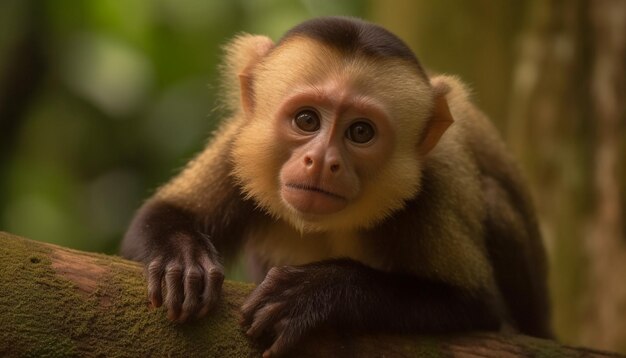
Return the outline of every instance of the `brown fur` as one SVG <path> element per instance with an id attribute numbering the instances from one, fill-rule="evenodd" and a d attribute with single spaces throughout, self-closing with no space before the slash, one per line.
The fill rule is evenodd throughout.
<path id="1" fill-rule="evenodd" d="M 229 257 L 244 246 L 258 281 L 266 278 L 243 308 L 245 326 L 251 336 L 263 335 L 286 302 L 272 300 L 284 297 L 279 290 L 291 293 L 282 331 L 278 331 L 269 353 L 280 353 L 292 346 L 304 333 L 327 321 L 337 324 L 443 333 L 461 329 L 492 329 L 506 323 L 529 335 L 549 336 L 545 257 L 532 206 L 520 175 L 492 125 L 480 111 L 471 104 L 463 84 L 452 76 L 436 76 L 429 80 L 407 47 L 384 29 L 363 22 L 341 18 L 325 18 L 294 28 L 275 47 L 267 37 L 247 35 L 238 36 L 227 48 L 225 92 L 232 117 L 226 121 L 208 145 L 178 176 L 161 188 L 139 212 L 125 238 L 122 253 L 157 268 L 149 285 L 155 305 L 161 305 L 159 273 L 167 271 L 164 262 L 173 262 L 183 270 L 197 262 L 213 262 L 219 253 Z M 282 201 L 277 173 L 291 159 L 277 126 L 278 111 L 287 99 L 299 93 L 312 93 L 341 102 L 343 92 L 373 98 L 390 120 L 388 156 L 357 175 L 359 195 L 341 211 L 311 220 Z M 164 301 L 174 320 L 205 311 L 213 302 L 205 298 L 200 309 L 191 298 L 167 297 Z M 308 299 L 309 295 L 324 289 L 332 276 L 335 288 L 320 302 Z M 220 285 L 221 266 L 215 264 L 203 287 Z M 338 282 L 354 285 L 353 308 L 335 299 L 349 294 Z M 297 316 L 308 310 L 319 311 L 317 316 Z M 271 267 L 287 265 L 283 269 L 268 271 Z M 177 281 L 173 280 L 166 288 L 172 290 Z M 352 40 L 339 40 L 343 33 Z M 333 317 L 339 306 L 342 315 Z"/>

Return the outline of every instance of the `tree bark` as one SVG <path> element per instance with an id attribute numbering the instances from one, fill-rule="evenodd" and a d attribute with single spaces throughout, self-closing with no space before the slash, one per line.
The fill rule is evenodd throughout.
<path id="1" fill-rule="evenodd" d="M 519 56 L 516 64 L 507 137 L 529 176 L 550 255 L 551 287 L 555 330 L 560 339 L 566 342 L 626 352 L 626 325 L 624 321 L 626 302 L 626 287 L 623 282 L 626 274 L 626 243 L 624 235 L 624 195 L 619 193 L 624 187 L 624 172 L 619 172 L 624 163 L 624 99 L 626 84 L 626 2 L 619 0 L 574 0 L 568 1 L 548 0 L 529 1 L 529 15 L 521 38 Z"/>
<path id="2" fill-rule="evenodd" d="M 141 265 L 118 257 L 82 252 L 48 244 L 27 240 L 0 231 L 0 347 L 0 357 L 25 356 L 190 356 L 227 357 L 261 356 L 261 349 L 249 341 L 238 326 L 240 305 L 254 285 L 225 281 L 221 303 L 207 318 L 188 324 L 180 325 L 169 322 L 163 310 L 150 308 L 147 300 Z M 508 334 L 478 333 L 462 336 L 438 336 L 351 334 L 343 332 L 321 332 L 302 343 L 293 355 L 300 357 L 356 356 L 361 357 L 412 357 L 425 355 L 498 357 L 555 355 L 562 357 L 620 357 L 617 354 L 564 346 L 552 341 Z"/>
<path id="3" fill-rule="evenodd" d="M 590 3 L 589 20 L 592 26 L 593 50 L 592 74 L 590 82 L 592 115 L 590 119 L 595 125 L 595 142 L 593 167 L 593 189 L 595 199 L 589 232 L 585 241 L 589 263 L 588 285 L 589 291 L 586 302 L 585 312 L 587 324 L 582 331 L 582 343 L 605 349 L 615 349 L 626 353 L 626 323 L 624 319 L 624 307 L 626 307 L 626 286 L 623 281 L 626 270 L 626 236 L 624 232 L 624 201 L 621 195 L 619 166 L 625 163 L 622 143 L 624 139 L 626 116 L 626 105 L 624 101 L 626 97 L 626 0 L 595 0 Z"/>

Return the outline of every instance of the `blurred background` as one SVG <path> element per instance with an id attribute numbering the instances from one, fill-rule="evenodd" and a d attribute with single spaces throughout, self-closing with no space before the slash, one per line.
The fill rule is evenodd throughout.
<path id="1" fill-rule="evenodd" d="M 39 240 L 88 251 L 114 253 L 136 207 L 200 150 L 221 117 L 215 109 L 219 92 L 216 78 L 222 45 L 239 32 L 262 33 L 278 39 L 285 30 L 307 18 L 323 15 L 355 15 L 381 24 L 405 39 L 430 71 L 458 74 L 472 88 L 474 101 L 493 119 L 519 160 L 532 188 L 551 262 L 550 284 L 554 311 L 554 325 L 559 339 L 566 343 L 626 352 L 626 187 L 626 0 L 437 1 L 327 0 L 211 0 L 89 0 L 1 0 L 0 5 L 0 230 Z"/>

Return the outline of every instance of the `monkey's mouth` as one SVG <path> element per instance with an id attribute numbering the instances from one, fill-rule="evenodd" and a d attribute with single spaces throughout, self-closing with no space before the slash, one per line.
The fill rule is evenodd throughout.
<path id="1" fill-rule="evenodd" d="M 294 189 L 310 191 L 319 193 L 332 197 L 339 200 L 346 200 L 344 197 L 339 195 L 322 189 L 314 186 L 310 186 L 302 184 L 294 184 L 290 183 L 285 185 L 286 186 Z"/>
<path id="2" fill-rule="evenodd" d="M 321 215 L 334 213 L 341 210 L 346 206 L 348 202 L 347 198 L 316 186 L 293 183 L 288 183 L 283 185 L 282 198 L 294 208 L 299 211 L 306 214 L 317 214 Z"/>

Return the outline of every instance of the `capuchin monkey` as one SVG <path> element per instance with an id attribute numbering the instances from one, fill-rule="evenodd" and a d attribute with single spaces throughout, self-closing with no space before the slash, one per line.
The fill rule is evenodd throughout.
<path id="1" fill-rule="evenodd" d="M 208 145 L 180 174 L 162 187 L 139 209 L 123 241 L 122 255 L 146 264 L 149 299 L 154 307 L 165 306 L 170 320 L 181 322 L 202 317 L 215 307 L 220 295 L 224 274 L 221 258 L 228 259 L 243 251 L 251 276 L 260 283 L 242 306 L 242 326 L 249 337 L 269 343 L 263 356 L 283 355 L 309 334 L 324 327 L 370 332 L 454 333 L 475 330 L 496 331 L 508 327 L 527 335 L 550 337 L 545 254 L 528 192 L 517 168 L 491 123 L 469 100 L 463 84 L 452 76 L 429 76 L 404 42 L 380 26 L 352 18 L 328 17 L 306 21 L 287 32 L 276 44 L 266 36 L 240 35 L 227 46 L 224 70 L 226 103 L 232 113 Z"/>

